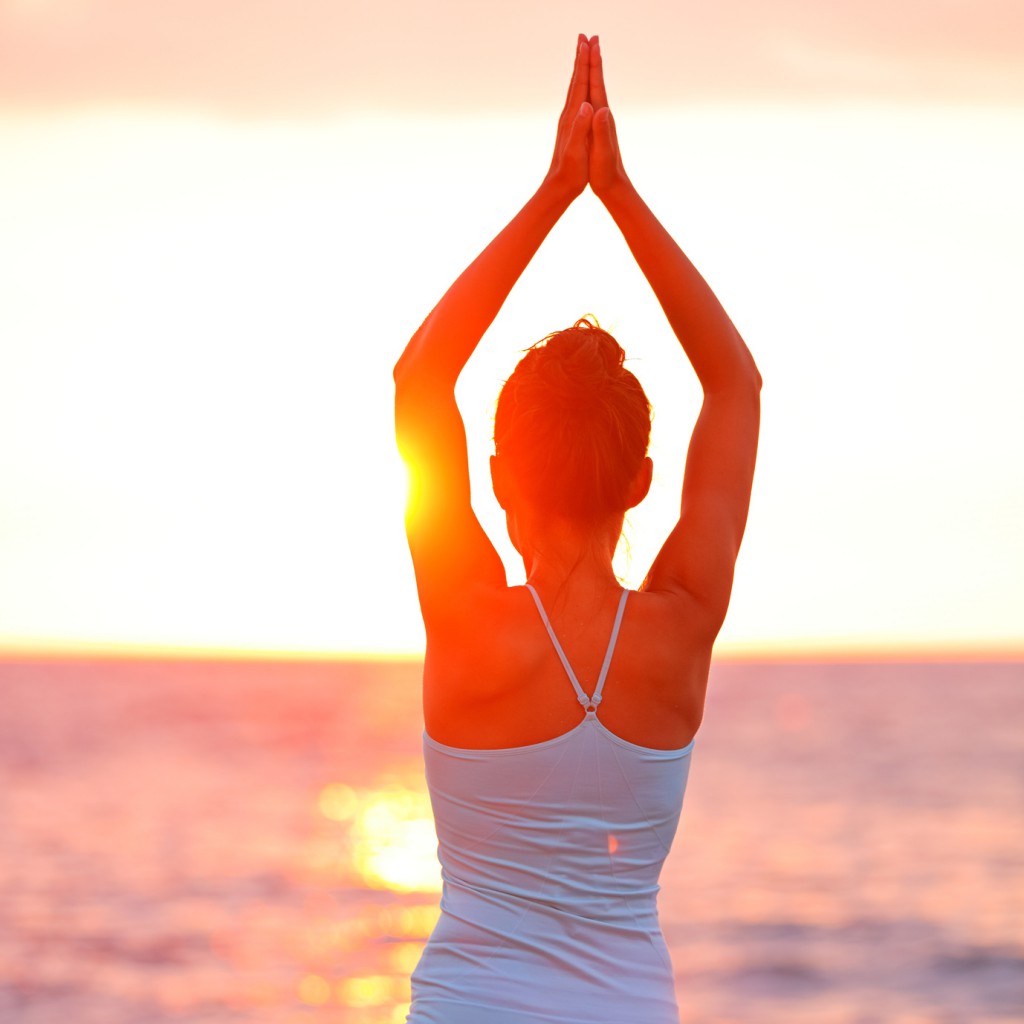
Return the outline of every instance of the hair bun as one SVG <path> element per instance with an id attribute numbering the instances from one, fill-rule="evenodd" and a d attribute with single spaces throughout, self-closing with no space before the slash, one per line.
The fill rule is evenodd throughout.
<path id="1" fill-rule="evenodd" d="M 546 358 L 538 361 L 537 370 L 538 376 L 555 395 L 563 396 L 567 401 L 576 401 L 581 395 L 592 400 L 595 394 L 622 370 L 625 354 L 614 338 L 588 319 L 580 319 L 571 329 L 551 335 L 542 342 Z"/>
<path id="2" fill-rule="evenodd" d="M 524 491 L 541 509 L 573 518 L 590 518 L 626 510 L 628 490 L 646 452 L 650 434 L 650 405 L 636 377 L 624 367 L 625 354 L 618 342 L 591 318 L 582 318 L 568 329 L 551 334 L 528 350 L 501 391 L 495 416 L 495 445 L 498 455 L 507 456 Z"/>

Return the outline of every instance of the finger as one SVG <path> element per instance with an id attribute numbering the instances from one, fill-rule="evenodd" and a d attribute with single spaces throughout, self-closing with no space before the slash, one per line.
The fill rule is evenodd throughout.
<path id="1" fill-rule="evenodd" d="M 595 152 L 602 156 L 607 156 L 616 153 L 618 145 L 614 121 L 609 108 L 605 107 L 595 111 L 592 117 L 592 135 Z"/>
<path id="2" fill-rule="evenodd" d="M 594 110 L 590 102 L 584 101 L 580 105 L 573 121 L 570 127 L 567 148 L 571 148 L 576 145 L 585 145 L 591 128 Z"/>
<path id="3" fill-rule="evenodd" d="M 580 34 L 578 38 L 574 67 L 563 111 L 563 115 L 574 116 L 578 109 L 580 104 L 587 99 L 589 83 L 589 70 L 590 66 L 589 43 L 585 35 Z"/>
<path id="4" fill-rule="evenodd" d="M 611 145 L 618 158 L 621 159 L 620 147 L 617 135 L 617 127 L 614 118 L 609 108 L 607 116 L 608 126 L 608 133 Z"/>
<path id="5" fill-rule="evenodd" d="M 598 36 L 593 36 L 589 42 L 589 91 L 590 101 L 596 110 L 609 106 L 608 102 L 603 72 L 603 63 Z"/>

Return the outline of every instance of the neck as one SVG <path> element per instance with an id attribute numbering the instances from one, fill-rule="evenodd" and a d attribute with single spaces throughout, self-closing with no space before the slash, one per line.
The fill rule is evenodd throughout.
<path id="1" fill-rule="evenodd" d="M 528 581 L 539 589 L 546 590 L 600 592 L 620 588 L 611 565 L 622 527 L 621 516 L 594 526 L 582 527 L 570 521 L 548 518 L 524 522 L 517 516 L 517 546 L 523 558 Z"/>

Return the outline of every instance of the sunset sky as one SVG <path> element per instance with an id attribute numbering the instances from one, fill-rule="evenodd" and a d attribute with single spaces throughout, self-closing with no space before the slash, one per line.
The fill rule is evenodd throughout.
<path id="1" fill-rule="evenodd" d="M 725 0 L 712 6 L 654 3 L 305 2 L 220 0 L 159 5 L 128 0 L 4 0 L 0 7 L 0 649 L 178 648 L 374 654 L 416 654 L 423 644 L 402 523 L 404 474 L 392 443 L 390 366 L 443 289 L 535 189 L 546 168 L 578 32 L 599 33 L 626 166 L 638 188 L 715 288 L 754 353 L 765 379 L 761 457 L 732 609 L 719 645 L 723 653 L 1024 653 L 1024 7 L 1017 0 L 914 3 Z M 700 399 L 686 363 L 608 216 L 588 193 L 556 229 L 487 337 L 459 392 L 475 457 L 474 504 L 517 580 L 521 579 L 485 477 L 493 400 L 522 348 L 589 311 L 620 339 L 654 406 L 655 491 L 631 517 L 620 571 L 636 586 L 675 516 L 685 443 Z"/>

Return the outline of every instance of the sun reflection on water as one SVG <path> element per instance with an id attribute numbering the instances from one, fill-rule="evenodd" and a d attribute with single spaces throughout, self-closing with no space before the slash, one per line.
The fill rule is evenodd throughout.
<path id="1" fill-rule="evenodd" d="M 336 990 L 339 1003 L 354 1008 L 376 1007 L 409 997 L 408 982 L 402 978 L 384 975 L 373 975 L 347 978 L 339 982 Z"/>
<path id="2" fill-rule="evenodd" d="M 339 822 L 350 820 L 358 807 L 358 799 L 354 790 L 349 786 L 343 783 L 332 783 L 323 787 L 319 796 L 318 805 L 322 814 L 330 820 Z"/>
<path id="3" fill-rule="evenodd" d="M 352 866 L 365 886 L 371 889 L 385 889 L 398 893 L 439 892 L 441 887 L 439 869 L 436 857 L 436 839 L 428 794 L 395 783 L 376 789 L 359 792 L 343 783 L 331 783 L 321 790 L 318 800 L 319 811 L 331 821 L 347 824 Z M 330 858 L 329 847 L 320 854 L 325 859 Z"/>
<path id="4" fill-rule="evenodd" d="M 292 991 L 303 1011 L 320 1019 L 338 1012 L 347 1024 L 402 1024 L 410 1006 L 410 975 L 440 914 L 435 895 L 440 891 L 440 872 L 436 854 L 436 838 L 428 794 L 412 777 L 392 772 L 366 786 L 334 780 L 320 787 L 313 797 L 318 825 L 307 839 L 301 860 L 301 875 L 323 898 L 309 898 L 305 926 L 298 942 L 304 970 L 294 978 Z"/>
<path id="5" fill-rule="evenodd" d="M 440 912 L 437 904 L 422 904 L 424 905 L 407 906 L 382 909 L 377 919 L 379 932 L 397 939 L 425 939 L 430 933 L 435 925 Z"/>

